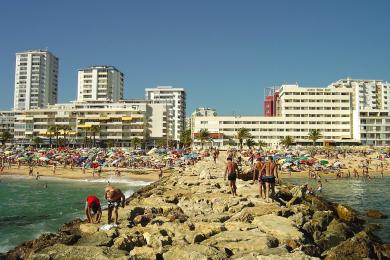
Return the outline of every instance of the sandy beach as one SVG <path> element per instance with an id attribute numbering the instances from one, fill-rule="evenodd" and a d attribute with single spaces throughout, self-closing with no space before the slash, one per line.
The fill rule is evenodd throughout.
<path id="1" fill-rule="evenodd" d="M 159 179 L 158 175 L 160 170 L 146 169 L 127 169 L 121 168 L 121 177 L 115 176 L 115 168 L 109 167 L 103 169 L 100 177 L 97 176 L 97 172 L 93 177 L 93 169 L 86 169 L 85 174 L 83 174 L 82 168 L 74 168 L 74 169 L 59 167 L 56 168 L 56 173 L 54 174 L 51 166 L 35 166 L 33 172 L 34 170 L 34 176 L 30 176 L 31 178 L 35 178 L 37 172 L 39 172 L 40 178 L 51 177 L 66 179 L 81 180 L 92 180 L 112 178 L 128 180 L 138 180 L 150 182 L 153 182 Z M 3 173 L 0 176 L 18 176 L 29 177 L 28 172 L 29 170 L 27 166 L 22 166 L 18 169 L 14 164 L 11 169 L 5 168 Z M 171 170 L 164 170 L 164 176 L 170 174 Z"/>

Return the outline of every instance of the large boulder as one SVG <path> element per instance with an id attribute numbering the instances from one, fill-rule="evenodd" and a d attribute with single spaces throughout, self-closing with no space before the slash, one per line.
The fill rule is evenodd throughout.
<path id="1" fill-rule="evenodd" d="M 335 246 L 336 246 L 343 241 L 344 241 L 353 235 L 353 234 L 351 230 L 346 224 L 335 219 L 327 226 L 327 230 L 323 233 L 319 239 L 315 241 L 317 245 L 319 245 L 323 250 L 327 250 Z"/>
<path id="2" fill-rule="evenodd" d="M 163 259 L 166 260 L 222 260 L 227 258 L 227 255 L 222 251 L 217 250 L 216 248 L 204 245 L 194 244 L 181 247 L 183 246 L 175 246 L 171 248 L 163 254 Z"/>
<path id="3" fill-rule="evenodd" d="M 380 259 L 381 257 L 380 253 L 375 249 L 381 245 L 369 234 L 364 231 L 357 234 L 353 237 L 326 251 L 322 255 L 326 260 L 337 259 Z"/>
<path id="4" fill-rule="evenodd" d="M 383 219 L 388 217 L 383 213 L 377 210 L 373 209 L 368 209 L 366 213 L 367 216 L 371 218 L 378 219 Z"/>
<path id="5" fill-rule="evenodd" d="M 130 252 L 130 259 L 133 260 L 143 260 L 158 259 L 157 256 L 159 253 L 156 254 L 155 249 L 154 249 L 151 247 L 145 246 L 141 246 L 143 247 L 136 247 L 132 250 Z"/>
<path id="6" fill-rule="evenodd" d="M 32 255 L 29 259 L 33 260 L 50 259 L 67 259 L 72 260 L 87 259 L 93 260 L 118 259 L 123 260 L 128 259 L 127 252 L 107 247 L 83 246 L 69 246 L 62 244 L 58 244 L 46 248 L 39 252 Z"/>
<path id="7" fill-rule="evenodd" d="M 302 241 L 304 237 L 302 232 L 301 232 L 295 227 L 293 222 L 289 219 L 271 214 L 262 216 L 260 216 L 253 219 L 252 224 L 257 225 L 259 229 L 266 233 L 275 237 L 283 243 L 288 240 Z"/>
<path id="8" fill-rule="evenodd" d="M 337 204 L 335 208 L 337 214 L 340 219 L 347 222 L 355 223 L 360 222 L 357 212 L 353 209 L 351 207 L 340 204 Z"/>

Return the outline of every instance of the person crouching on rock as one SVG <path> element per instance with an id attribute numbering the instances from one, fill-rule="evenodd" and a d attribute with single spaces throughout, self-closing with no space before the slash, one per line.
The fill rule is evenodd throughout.
<path id="1" fill-rule="evenodd" d="M 237 164 L 234 161 L 233 163 L 232 157 L 228 157 L 225 171 L 224 180 L 226 180 L 226 176 L 228 178 L 232 195 L 235 196 L 237 195 L 236 191 L 237 191 L 236 183 L 238 168 Z"/>
<path id="2" fill-rule="evenodd" d="M 124 208 L 125 204 L 125 196 L 120 189 L 112 187 L 113 186 L 109 185 L 105 188 L 105 197 L 108 202 L 108 223 L 109 225 L 112 221 L 112 212 L 114 209 L 115 219 L 115 224 L 118 224 L 118 209 L 120 205 Z"/>
<path id="3" fill-rule="evenodd" d="M 101 208 L 100 201 L 96 196 L 92 195 L 91 195 L 87 197 L 86 202 L 85 209 L 85 213 L 89 223 L 100 223 L 102 212 Z M 93 220 L 93 216 L 95 216 L 95 221 Z"/>

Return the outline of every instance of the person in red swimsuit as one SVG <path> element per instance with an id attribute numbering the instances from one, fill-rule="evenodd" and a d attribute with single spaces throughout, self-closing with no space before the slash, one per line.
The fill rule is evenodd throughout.
<path id="1" fill-rule="evenodd" d="M 87 197 L 86 202 L 85 209 L 85 213 L 89 223 L 100 223 L 102 212 L 101 208 L 100 201 L 96 196 L 92 195 L 91 195 Z M 93 220 L 93 216 L 97 216 L 95 218 L 95 221 Z"/>

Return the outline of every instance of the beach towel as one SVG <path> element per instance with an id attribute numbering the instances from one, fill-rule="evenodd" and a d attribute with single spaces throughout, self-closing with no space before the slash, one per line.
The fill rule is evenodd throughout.
<path id="1" fill-rule="evenodd" d="M 115 224 L 106 224 L 102 226 L 98 229 L 100 230 L 107 231 L 113 228 L 119 226 Z"/>

